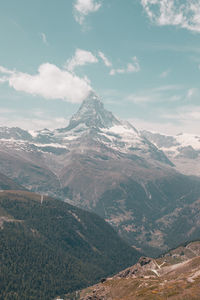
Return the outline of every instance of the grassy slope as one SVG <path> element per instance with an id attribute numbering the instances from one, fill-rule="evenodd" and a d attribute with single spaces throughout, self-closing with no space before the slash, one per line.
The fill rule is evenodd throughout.
<path id="1" fill-rule="evenodd" d="M 40 196 L 33 193 L 21 191 L 5 191 L 0 194 L 0 237 L 1 241 L 0 246 L 1 259 L 0 266 L 0 299 L 4 300 L 27 299 L 35 299 L 48 300 L 59 294 L 65 293 L 88 286 L 102 278 L 136 262 L 139 254 L 120 239 L 112 228 L 103 220 L 94 214 L 79 209 L 60 201 L 45 197 L 42 204 Z"/>
<path id="2" fill-rule="evenodd" d="M 88 295 L 91 295 L 91 300 L 96 299 L 94 296 L 98 297 L 103 296 L 108 300 L 112 299 L 119 300 L 132 300 L 136 299 L 147 300 L 151 299 L 154 300 L 164 300 L 168 299 L 177 300 L 199 300 L 200 284 L 200 242 L 196 241 L 184 246 L 181 246 L 171 251 L 164 256 L 152 261 L 148 264 L 141 268 L 138 264 L 132 268 L 139 270 L 133 275 L 124 275 L 127 270 L 109 279 L 105 282 L 81 291 L 80 295 L 80 299 L 86 299 Z M 152 271 L 153 270 L 157 270 L 157 275 Z M 157 265 L 161 266 L 160 269 Z"/>

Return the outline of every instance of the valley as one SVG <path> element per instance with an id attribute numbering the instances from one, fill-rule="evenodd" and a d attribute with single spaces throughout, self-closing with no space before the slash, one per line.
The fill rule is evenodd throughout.
<path id="1" fill-rule="evenodd" d="M 58 198 L 73 205 L 96 213 L 102 217 L 117 230 L 121 237 L 131 245 L 148 255 L 155 256 L 185 241 L 191 240 L 199 237 L 199 225 L 200 177 L 194 176 L 197 172 L 192 167 L 195 162 L 197 170 L 198 165 L 196 156 L 188 158 L 187 163 L 192 162 L 190 169 L 195 171 L 189 175 L 181 173 L 177 160 L 181 160 L 165 151 L 167 146 L 180 145 L 171 137 L 156 137 L 152 134 L 138 131 L 133 125 L 125 121 L 121 121 L 110 112 L 105 109 L 102 100 L 92 91 L 88 98 L 84 100 L 79 109 L 71 118 L 67 127 L 51 131 L 46 129 L 35 132 L 28 132 L 18 128 L 0 127 L 0 171 L 20 185 L 31 191 Z M 182 151 L 180 155 L 185 161 L 186 150 L 179 150 L 184 146 L 177 146 L 177 151 Z M 199 150 L 195 150 L 197 155 Z"/>

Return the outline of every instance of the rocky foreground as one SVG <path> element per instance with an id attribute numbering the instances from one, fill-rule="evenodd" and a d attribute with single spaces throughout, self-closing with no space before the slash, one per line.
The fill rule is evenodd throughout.
<path id="1" fill-rule="evenodd" d="M 189 300 L 194 299 L 200 299 L 200 241 L 196 241 L 173 250 L 159 258 L 155 259 L 145 257 L 141 257 L 137 264 L 119 273 L 111 278 L 104 279 L 98 284 L 83 290 L 70 297 L 68 295 L 65 299 L 97 300 L 123 300 L 146 299 L 160 300 L 171 299 Z"/>

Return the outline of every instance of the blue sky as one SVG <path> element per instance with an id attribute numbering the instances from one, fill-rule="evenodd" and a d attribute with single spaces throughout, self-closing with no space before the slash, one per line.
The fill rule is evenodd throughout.
<path id="1" fill-rule="evenodd" d="M 102 98 L 106 108 L 113 112 L 119 117 L 131 121 L 137 128 L 146 129 L 172 134 L 183 132 L 200 134 L 200 89 L 199 85 L 200 75 L 200 0 L 185 1 L 181 0 L 55 0 L 9 0 L 1 2 L 0 18 L 0 126 L 19 126 L 26 129 L 56 128 L 65 126 L 71 114 L 75 112 L 83 99 L 87 96 L 91 89 L 95 90 Z"/>

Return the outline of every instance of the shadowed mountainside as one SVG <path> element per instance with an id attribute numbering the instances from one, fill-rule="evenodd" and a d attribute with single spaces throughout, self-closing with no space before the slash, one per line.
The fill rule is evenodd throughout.
<path id="1" fill-rule="evenodd" d="M 24 191 L 5 191 L 0 193 L 0 246 L 1 260 L 0 283 L 0 299 L 7 300 L 15 300 L 36 299 L 47 300 L 51 299 L 57 295 L 61 294 L 85 287 L 100 280 L 100 278 L 110 275 L 135 262 L 141 254 L 122 241 L 112 227 L 97 215 L 79 209 L 61 201 L 47 197 Z"/>

